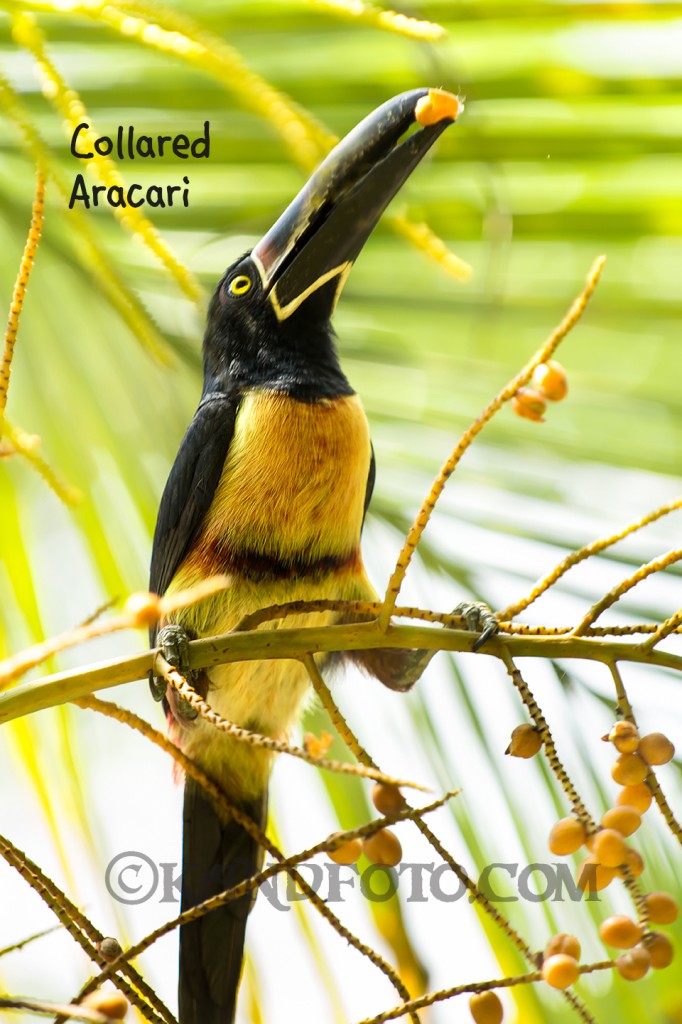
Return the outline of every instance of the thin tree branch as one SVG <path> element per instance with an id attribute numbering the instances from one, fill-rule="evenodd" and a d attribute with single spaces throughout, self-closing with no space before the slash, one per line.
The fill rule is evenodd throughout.
<path id="1" fill-rule="evenodd" d="M 233 633 L 192 641 L 189 646 L 189 662 L 192 669 L 212 667 L 219 664 L 252 660 L 287 659 L 302 660 L 306 654 L 381 648 L 424 649 L 469 653 L 477 637 L 469 631 L 448 629 L 438 630 L 412 625 L 392 626 L 383 634 L 374 621 L 329 626 Z M 24 715 L 72 701 L 95 691 L 146 678 L 159 652 L 154 649 L 144 653 L 97 663 L 81 669 L 70 670 L 19 685 L 0 697 L 0 724 Z M 533 657 L 557 659 L 582 659 L 609 664 L 614 661 L 630 662 L 682 671 L 682 656 L 658 649 L 644 652 L 638 644 L 575 636 L 517 636 L 499 635 L 487 642 L 484 653 L 499 656 L 504 648 L 514 657 Z"/>

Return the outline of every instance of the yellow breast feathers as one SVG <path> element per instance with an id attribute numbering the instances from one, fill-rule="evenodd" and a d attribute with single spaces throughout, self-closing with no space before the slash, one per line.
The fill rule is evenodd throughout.
<path id="1" fill-rule="evenodd" d="M 222 550 L 226 555 L 246 551 L 286 560 L 301 555 L 310 563 L 328 558 L 338 563 L 353 557 L 358 550 L 371 452 L 368 424 L 359 399 L 356 395 L 315 402 L 300 402 L 280 393 L 254 390 L 243 398 L 236 420 L 234 434 L 219 485 L 203 526 L 198 545 L 216 566 Z"/>

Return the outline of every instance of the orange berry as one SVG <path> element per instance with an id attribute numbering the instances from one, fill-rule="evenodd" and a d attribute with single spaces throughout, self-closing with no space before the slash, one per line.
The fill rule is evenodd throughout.
<path id="1" fill-rule="evenodd" d="M 529 419 L 536 422 L 544 422 L 544 413 L 546 410 L 546 403 L 545 399 L 541 393 L 530 388 L 520 388 L 511 399 L 511 405 L 513 410 L 518 416 Z"/>
<path id="2" fill-rule="evenodd" d="M 603 829 L 596 834 L 592 850 L 595 860 L 604 866 L 613 868 L 617 867 L 625 862 L 628 848 L 621 834 L 614 829 Z"/>
<path id="3" fill-rule="evenodd" d="M 670 894 L 660 891 L 655 891 L 645 895 L 645 902 L 649 919 L 653 924 L 673 924 L 679 915 L 679 908 L 677 902 Z"/>
<path id="4" fill-rule="evenodd" d="M 674 958 L 674 948 L 669 938 L 661 932 L 650 932 L 645 938 L 645 945 L 651 956 L 651 964 L 654 969 L 663 969 L 669 966 Z"/>
<path id="5" fill-rule="evenodd" d="M 523 724 L 518 726 L 512 731 L 510 743 L 504 754 L 527 759 L 532 757 L 538 753 L 542 747 L 542 740 L 540 734 L 536 728 L 529 724 Z"/>
<path id="6" fill-rule="evenodd" d="M 662 765 L 667 763 L 673 758 L 675 751 L 673 743 L 662 733 L 651 733 L 646 735 L 640 740 L 639 751 L 641 755 L 649 765 Z"/>
<path id="7" fill-rule="evenodd" d="M 578 870 L 577 879 L 577 884 L 580 889 L 590 892 L 599 891 L 606 888 L 616 876 L 617 870 L 600 864 L 589 857 L 583 861 Z"/>
<path id="8" fill-rule="evenodd" d="M 387 829 L 382 829 L 363 839 L 363 850 L 369 860 L 376 864 L 389 867 L 393 867 L 399 863 L 402 857 L 402 847 L 396 836 Z"/>
<path id="9" fill-rule="evenodd" d="M 388 784 L 378 783 L 373 787 L 372 794 L 372 800 L 379 813 L 387 817 L 392 817 L 396 816 L 407 808 L 407 803 L 398 786 Z"/>
<path id="10" fill-rule="evenodd" d="M 344 843 L 333 850 L 328 851 L 327 855 L 332 862 L 342 865 L 347 865 L 356 863 L 363 851 L 363 846 L 360 839 L 355 838 Z M 335 838 L 330 835 L 330 839 Z"/>
<path id="11" fill-rule="evenodd" d="M 503 1006 L 497 994 L 493 991 L 484 991 L 486 992 L 476 993 L 471 996 L 469 1000 L 469 1006 L 472 1017 L 476 1024 L 501 1024 L 503 1017 Z"/>
<path id="12" fill-rule="evenodd" d="M 647 949 L 641 946 L 637 946 L 628 952 L 620 955 L 615 962 L 616 969 L 623 978 L 630 981 L 637 981 L 644 977 L 647 973 L 651 964 L 651 956 Z"/>
<path id="13" fill-rule="evenodd" d="M 635 832 L 641 825 L 641 815 L 637 809 L 624 805 L 608 809 L 602 817 L 602 828 L 615 830 L 624 836 L 629 836 Z"/>
<path id="14" fill-rule="evenodd" d="M 161 615 L 161 599 L 155 593 L 139 592 L 130 595 L 125 602 L 123 609 L 123 614 L 132 618 L 134 627 L 143 627 L 155 624 Z"/>
<path id="15" fill-rule="evenodd" d="M 551 986 L 560 989 L 565 989 L 576 982 L 580 974 L 579 965 L 575 958 L 566 954 L 555 954 L 543 962 L 542 969 L 542 975 L 545 981 Z"/>
<path id="16" fill-rule="evenodd" d="M 442 89 L 432 88 L 417 101 L 414 110 L 415 121 L 424 126 L 433 125 L 445 119 L 455 120 L 461 109 L 461 102 L 456 96 Z"/>
<path id="17" fill-rule="evenodd" d="M 599 932 L 601 939 L 605 944 L 622 949 L 628 949 L 634 947 L 642 939 L 643 929 L 639 923 L 624 915 L 615 915 L 608 918 L 600 925 Z"/>
<path id="18" fill-rule="evenodd" d="M 614 724 L 609 734 L 604 739 L 611 741 L 620 753 L 633 753 L 638 749 L 639 741 L 639 734 L 635 725 L 629 721 L 621 720 Z"/>
<path id="19" fill-rule="evenodd" d="M 577 819 L 570 816 L 557 821 L 550 832 L 549 841 L 549 849 L 553 854 L 562 856 L 576 852 L 584 844 L 586 837 L 585 826 Z"/>
<path id="20" fill-rule="evenodd" d="M 641 783 L 633 786 L 626 786 L 621 789 L 616 798 L 616 806 L 627 806 L 636 809 L 640 814 L 644 814 L 650 806 L 653 798 L 651 791 L 645 783 Z"/>
<path id="21" fill-rule="evenodd" d="M 549 361 L 536 367 L 532 376 L 532 384 L 545 398 L 554 401 L 559 401 L 565 398 L 568 392 L 567 375 L 562 365 L 556 361 Z"/>
<path id="22" fill-rule="evenodd" d="M 116 991 L 96 991 L 85 996 L 82 1001 L 82 1005 L 91 1010 L 94 1010 L 114 1020 L 123 1020 L 128 1009 L 128 1001 L 123 995 Z"/>
<path id="23" fill-rule="evenodd" d="M 639 852 L 628 846 L 624 865 L 617 868 L 617 872 L 620 877 L 624 876 L 625 872 L 621 870 L 623 866 L 628 869 L 631 874 L 636 878 L 643 873 L 645 866 L 643 859 Z"/>
<path id="24" fill-rule="evenodd" d="M 581 953 L 580 943 L 576 937 L 570 934 L 564 933 L 560 933 L 551 937 L 546 946 L 544 952 L 544 958 L 545 960 L 557 954 L 565 954 L 579 961 Z"/>
<path id="25" fill-rule="evenodd" d="M 617 758 L 612 767 L 611 774 L 614 781 L 623 786 L 632 786 L 643 782 L 648 773 L 648 766 L 637 753 L 623 753 Z"/>
<path id="26" fill-rule="evenodd" d="M 322 759 L 327 753 L 332 745 L 333 739 L 332 735 L 328 731 L 323 731 L 318 739 L 313 733 L 306 733 L 304 739 L 304 748 L 311 757 L 316 760 Z"/>
<path id="27" fill-rule="evenodd" d="M 598 829 L 591 833 L 586 839 L 584 845 L 591 855 L 593 853 L 596 840 L 601 830 L 602 829 Z"/>

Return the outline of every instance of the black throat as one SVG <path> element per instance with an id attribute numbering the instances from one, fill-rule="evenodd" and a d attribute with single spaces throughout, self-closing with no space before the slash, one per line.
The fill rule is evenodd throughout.
<path id="1" fill-rule="evenodd" d="M 284 393 L 299 401 L 312 402 L 355 394 L 341 367 L 336 348 L 335 334 L 328 317 L 316 316 L 316 303 L 309 300 L 289 318 L 280 322 L 265 304 L 249 314 L 244 312 L 238 321 L 227 322 L 212 307 L 209 311 L 204 347 L 204 394 L 210 391 L 243 392 L 252 388 L 262 388 Z M 325 296 L 319 296 L 322 309 Z"/>

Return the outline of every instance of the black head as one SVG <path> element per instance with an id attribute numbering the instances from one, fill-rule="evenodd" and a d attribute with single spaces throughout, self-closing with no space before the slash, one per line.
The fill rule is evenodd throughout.
<path id="1" fill-rule="evenodd" d="M 352 265 L 386 207 L 442 131 L 455 120 L 461 106 L 455 97 L 439 90 L 420 89 L 399 95 L 381 106 L 354 128 L 331 152 L 283 214 L 252 251 L 239 259 L 224 273 L 211 302 L 204 348 L 205 390 L 266 386 L 309 400 L 353 393 L 338 364 L 330 318 Z M 416 121 L 422 128 L 404 137 Z"/>
<path id="2" fill-rule="evenodd" d="M 354 393 L 340 368 L 330 316 L 338 283 L 333 281 L 317 289 L 286 319 L 278 319 L 256 264 L 250 253 L 245 253 L 225 272 L 211 300 L 204 344 L 204 391 L 261 387 L 282 391 L 302 400 L 313 400 Z"/>

